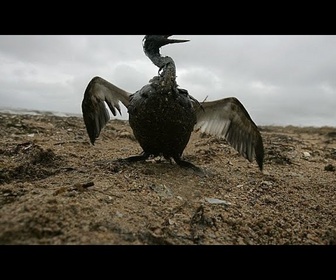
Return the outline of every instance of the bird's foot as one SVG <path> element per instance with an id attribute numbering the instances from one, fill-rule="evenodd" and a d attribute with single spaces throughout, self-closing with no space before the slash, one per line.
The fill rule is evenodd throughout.
<path id="1" fill-rule="evenodd" d="M 139 161 L 145 161 L 148 157 L 148 155 L 144 153 L 140 154 L 142 155 L 128 157 L 126 158 L 122 158 L 110 160 L 100 160 L 94 161 L 94 163 L 104 169 L 106 169 L 114 173 L 120 172 L 124 167 L 129 165 L 131 163 Z"/>
<path id="2" fill-rule="evenodd" d="M 174 158 L 175 162 L 180 166 L 184 168 L 186 168 L 193 171 L 194 172 L 198 175 L 202 177 L 206 176 L 205 172 L 200 168 L 193 164 L 187 161 L 183 160 L 179 158 Z"/>
<path id="3" fill-rule="evenodd" d="M 144 152 L 139 155 L 135 156 L 131 156 L 123 159 L 119 159 L 120 162 L 131 163 L 139 161 L 144 161 L 148 159 L 150 155 L 146 153 L 145 154 Z"/>

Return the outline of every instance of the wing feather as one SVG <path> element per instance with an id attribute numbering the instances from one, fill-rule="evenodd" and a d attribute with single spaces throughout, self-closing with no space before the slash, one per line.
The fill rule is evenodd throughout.
<path id="1" fill-rule="evenodd" d="M 97 139 L 101 131 L 109 120 L 110 116 L 105 103 L 115 117 L 118 111 L 121 116 L 121 111 L 119 103 L 120 102 L 127 108 L 129 104 L 129 98 L 130 94 L 122 89 L 121 89 L 109 82 L 100 77 L 96 77 L 92 78 L 87 87 L 84 93 L 84 97 L 82 103 L 82 109 L 83 117 L 87 132 L 90 138 L 90 142 L 94 145 L 95 140 Z"/>
<path id="2" fill-rule="evenodd" d="M 210 135 L 216 136 L 220 138 L 225 138 L 232 147 L 237 150 L 240 154 L 251 162 L 255 158 L 261 171 L 263 167 L 264 150 L 262 138 L 259 130 L 244 107 L 238 99 L 234 97 L 226 98 L 214 101 L 203 102 L 200 107 L 196 108 L 197 120 L 194 129 Z"/>

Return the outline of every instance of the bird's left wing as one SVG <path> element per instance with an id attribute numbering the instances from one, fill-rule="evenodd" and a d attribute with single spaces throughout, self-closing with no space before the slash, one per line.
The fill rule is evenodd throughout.
<path id="1" fill-rule="evenodd" d="M 251 162 L 252 162 L 255 157 L 261 171 L 263 167 L 264 150 L 262 138 L 258 128 L 249 115 L 245 108 L 237 98 L 232 97 L 220 99 L 220 100 L 204 102 L 200 103 L 201 106 L 196 106 L 197 122 L 195 125 L 194 130 L 221 138 L 225 138 L 231 146 L 239 152 L 243 156 Z"/>
<path id="2" fill-rule="evenodd" d="M 119 105 L 119 100 L 127 108 L 129 104 L 129 99 L 130 93 L 116 86 L 100 77 L 95 77 L 91 79 L 84 93 L 84 97 L 82 103 L 82 109 L 83 117 L 87 132 L 89 136 L 92 145 L 98 137 L 101 131 L 109 120 L 110 116 L 105 104 L 106 103 L 114 116 L 116 116 L 116 110 L 121 114 L 120 106 Z"/>

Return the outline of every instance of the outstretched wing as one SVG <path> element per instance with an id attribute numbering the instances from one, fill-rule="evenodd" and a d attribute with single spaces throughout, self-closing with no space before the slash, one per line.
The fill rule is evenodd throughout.
<path id="1" fill-rule="evenodd" d="M 251 162 L 255 158 L 261 171 L 263 167 L 264 150 L 262 138 L 258 128 L 249 115 L 245 108 L 237 98 L 230 97 L 223 99 L 201 103 L 201 106 L 196 108 L 197 122 L 195 125 L 194 130 L 200 131 L 221 138 L 225 138 L 231 146 L 239 152 L 243 156 Z"/>
<path id="2" fill-rule="evenodd" d="M 97 139 L 101 131 L 109 120 L 110 116 L 105 104 L 105 101 L 114 116 L 116 116 L 116 109 L 121 114 L 119 103 L 120 100 L 125 106 L 127 108 L 129 103 L 129 99 L 130 93 L 127 92 L 121 89 L 109 82 L 99 77 L 94 77 L 90 82 L 87 87 L 85 91 L 84 96 L 82 103 L 82 109 L 83 117 L 87 132 L 89 136 L 91 143 L 94 145 L 95 140 Z"/>

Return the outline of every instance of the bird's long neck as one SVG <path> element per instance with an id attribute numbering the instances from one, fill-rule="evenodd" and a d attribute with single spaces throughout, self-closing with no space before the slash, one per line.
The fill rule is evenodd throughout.
<path id="1" fill-rule="evenodd" d="M 160 53 L 158 48 L 156 49 L 146 49 L 145 47 L 144 51 L 148 58 L 162 71 L 160 75 L 164 80 L 166 85 L 169 86 L 169 85 L 174 86 L 176 85 L 176 69 L 175 64 L 172 58 L 168 56 L 163 57 Z"/>

